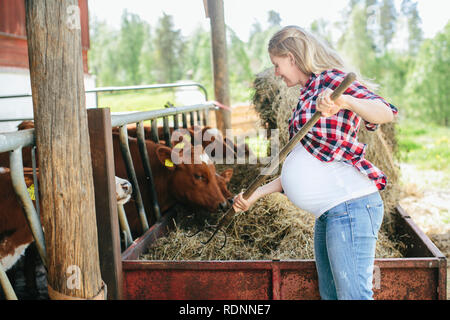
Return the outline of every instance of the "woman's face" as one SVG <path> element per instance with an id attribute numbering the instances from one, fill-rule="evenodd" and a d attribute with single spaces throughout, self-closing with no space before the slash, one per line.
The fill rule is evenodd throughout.
<path id="1" fill-rule="evenodd" d="M 289 88 L 298 85 L 304 86 L 310 77 L 308 76 L 301 71 L 295 63 L 294 58 L 291 53 L 287 53 L 289 54 L 285 56 L 278 56 L 270 55 L 270 58 L 275 68 L 275 76 L 280 76 Z"/>

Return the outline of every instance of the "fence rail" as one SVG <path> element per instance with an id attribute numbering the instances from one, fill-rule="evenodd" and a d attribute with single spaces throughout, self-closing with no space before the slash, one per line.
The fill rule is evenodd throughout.
<path id="1" fill-rule="evenodd" d="M 200 88 L 203 93 L 205 97 L 205 101 L 208 101 L 208 96 L 206 88 L 202 84 L 194 82 L 190 82 L 188 83 L 172 83 L 160 84 L 148 85 L 126 86 L 118 86 L 102 87 L 86 90 L 85 89 L 85 93 L 96 93 L 96 105 L 98 108 L 98 97 L 97 93 L 111 92 L 134 91 L 154 89 L 176 88 L 183 87 L 196 87 Z M 28 98 L 32 97 L 32 93 L 26 93 L 24 94 L 4 95 L 0 95 L 0 100 L 4 99 L 23 98 Z M 0 122 L 21 121 L 28 120 L 32 120 L 32 118 L 9 118 L 7 119 L 0 119 Z"/>

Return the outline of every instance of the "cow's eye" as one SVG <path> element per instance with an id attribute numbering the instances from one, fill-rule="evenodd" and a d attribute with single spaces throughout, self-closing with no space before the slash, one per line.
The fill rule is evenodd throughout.
<path id="1" fill-rule="evenodd" d="M 203 178 L 203 176 L 198 174 L 194 174 L 194 178 L 198 180 L 202 180 Z"/>

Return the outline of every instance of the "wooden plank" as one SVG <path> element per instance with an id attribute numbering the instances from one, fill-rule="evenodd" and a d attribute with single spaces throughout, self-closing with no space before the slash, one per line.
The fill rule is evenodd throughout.
<path id="1" fill-rule="evenodd" d="M 47 274 L 49 295 L 51 299 L 103 299 L 105 292 L 100 272 L 94 189 L 85 100 L 85 94 L 80 30 L 68 23 L 67 16 L 69 7 L 78 5 L 75 0 L 26 0 L 25 5 L 30 73 L 35 124 L 35 130 L 40 172 L 41 202 L 41 210 L 47 250 Z"/>
<path id="2" fill-rule="evenodd" d="M 109 108 L 104 108 L 100 109 L 88 109 L 88 124 L 89 128 L 95 199 L 98 234 L 99 255 L 102 278 L 107 285 L 107 296 L 108 300 L 120 300 L 123 296 L 120 236 L 117 214 L 117 202 L 115 194 L 115 182 L 114 161 L 112 139 L 111 117 Z"/>
<path id="3" fill-rule="evenodd" d="M 223 0 L 208 0 L 207 3 L 208 12 L 210 17 L 211 32 L 212 54 L 215 100 L 227 106 L 230 106 L 229 82 L 229 78 L 227 60 L 226 30 L 225 26 L 224 9 Z M 225 135 L 225 129 L 231 129 L 231 112 L 224 109 L 215 110 L 217 127 Z"/>

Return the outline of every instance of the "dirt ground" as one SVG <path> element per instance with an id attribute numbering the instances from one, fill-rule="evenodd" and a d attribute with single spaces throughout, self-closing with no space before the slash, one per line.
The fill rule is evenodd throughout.
<path id="1" fill-rule="evenodd" d="M 399 203 L 403 207 L 413 220 L 421 229 L 435 244 L 447 258 L 447 299 L 450 300 L 450 269 L 449 265 L 450 255 L 450 185 L 447 183 L 448 175 L 442 172 L 431 170 L 420 170 L 410 164 L 401 164 L 401 172 L 403 188 L 402 198 Z"/>

